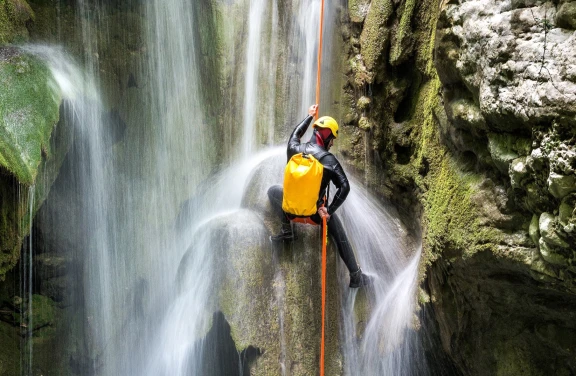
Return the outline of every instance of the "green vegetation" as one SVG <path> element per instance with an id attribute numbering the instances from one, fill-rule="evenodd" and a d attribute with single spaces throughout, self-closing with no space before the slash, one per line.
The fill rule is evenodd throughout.
<path id="1" fill-rule="evenodd" d="M 34 13 L 28 4 L 25 0 L 0 0 L 0 46 L 12 43 L 20 43 L 28 40 L 28 31 L 26 27 L 26 22 L 35 18 Z"/>
<path id="2" fill-rule="evenodd" d="M 0 83 L 4 89 L 0 91 L 0 280 L 18 262 L 22 240 L 29 232 L 31 219 L 46 197 L 70 145 L 70 135 L 64 124 L 58 128 L 58 132 L 53 132 L 59 119 L 60 95 L 46 65 L 35 57 L 24 54 L 14 49 L 7 49 L 3 51 L 7 57 L 0 61 Z M 29 200 L 33 197 L 32 206 Z"/>
<path id="3" fill-rule="evenodd" d="M 391 0 L 373 0 L 370 6 L 360 38 L 361 48 L 362 54 L 366 67 L 370 70 L 374 69 L 379 58 L 380 58 L 385 46 L 389 39 L 389 31 L 386 24 L 393 12 L 394 8 Z"/>
<path id="4" fill-rule="evenodd" d="M 400 23 L 396 32 L 395 42 L 391 48 L 390 57 L 390 63 L 395 66 L 399 61 L 403 51 L 406 46 L 411 34 L 411 18 L 412 18 L 415 6 L 415 0 L 406 0 L 401 18 Z"/>
<path id="5" fill-rule="evenodd" d="M 51 133 L 59 118 L 60 95 L 51 79 L 50 73 L 47 66 L 34 57 L 18 53 L 7 60 L 0 61 L 0 84 L 3 88 L 0 94 L 0 165 L 14 175 L 20 183 L 30 186 L 34 184 L 43 155 L 49 158 L 51 154 L 49 141 Z"/>

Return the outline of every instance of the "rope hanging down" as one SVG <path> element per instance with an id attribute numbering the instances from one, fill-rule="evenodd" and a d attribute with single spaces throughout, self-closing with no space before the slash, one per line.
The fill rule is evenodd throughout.
<path id="1" fill-rule="evenodd" d="M 325 343 L 325 314 L 326 292 L 326 253 L 327 231 L 327 225 L 326 218 L 322 217 L 322 255 L 321 288 L 321 297 L 322 301 L 321 308 L 321 336 L 320 359 L 320 376 L 324 376 L 324 365 Z M 316 100 L 316 104 L 320 104 L 321 67 L 323 40 L 323 29 L 324 7 L 324 0 L 321 0 L 319 31 L 319 42 L 317 64 Z M 318 113 L 316 113 L 316 120 L 318 117 Z"/>

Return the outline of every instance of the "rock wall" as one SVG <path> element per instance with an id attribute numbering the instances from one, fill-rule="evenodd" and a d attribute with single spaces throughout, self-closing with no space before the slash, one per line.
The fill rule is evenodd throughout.
<path id="1" fill-rule="evenodd" d="M 575 55 L 574 2 L 496 1 L 419 1 L 374 1 L 349 1 L 350 27 L 343 31 L 349 45 L 346 95 L 348 142 L 343 151 L 377 191 L 404 209 L 407 217 L 420 217 L 424 231 L 423 288 L 428 292 L 435 319 L 430 325 L 438 325 L 443 348 L 464 375 L 574 374 L 574 305 L 576 301 L 574 281 L 574 182 L 575 124 L 576 117 L 574 67 Z"/>
<path id="2" fill-rule="evenodd" d="M 21 344 L 30 341 L 41 346 L 47 345 L 51 351 L 54 347 L 45 337 L 56 324 L 54 303 L 49 297 L 37 295 L 31 298 L 23 298 L 23 281 L 13 269 L 20 262 L 22 246 L 32 227 L 33 219 L 47 197 L 72 142 L 72 133 L 66 123 L 59 120 L 61 100 L 60 94 L 47 66 L 35 56 L 14 47 L 0 47 L 0 82 L 2 86 L 0 93 L 0 342 L 8 344 L 0 353 L 0 374 L 10 375 L 19 373 L 20 357 Z M 32 303 L 38 309 L 33 312 L 27 309 Z M 24 323 L 35 322 L 31 328 Z"/>

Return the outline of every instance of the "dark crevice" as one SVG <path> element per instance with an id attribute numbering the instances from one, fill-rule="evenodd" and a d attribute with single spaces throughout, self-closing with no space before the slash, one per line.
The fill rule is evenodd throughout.
<path id="1" fill-rule="evenodd" d="M 203 339 L 196 343 L 192 352 L 191 358 L 199 359 L 201 366 L 195 361 L 189 361 L 188 375 L 217 376 L 250 376 L 250 368 L 253 363 L 263 352 L 258 348 L 251 345 L 239 352 L 231 335 L 231 328 L 222 312 L 215 312 L 213 316 L 213 322 L 211 328 Z M 199 358 L 195 357 L 199 354 Z"/>
<path id="2" fill-rule="evenodd" d="M 417 93 L 422 83 L 422 75 L 409 64 L 400 65 L 397 70 L 410 84 L 405 93 L 394 114 L 394 121 L 397 123 L 401 123 L 410 120 L 413 116 L 417 100 Z"/>
<path id="3" fill-rule="evenodd" d="M 462 153 L 461 160 L 461 166 L 462 170 L 467 171 L 475 171 L 477 167 L 478 161 L 478 159 L 475 153 L 471 151 L 464 151 L 466 152 Z"/>
<path id="4" fill-rule="evenodd" d="M 396 144 L 394 146 L 394 150 L 396 154 L 398 164 L 405 165 L 409 163 L 413 152 L 411 147 L 403 146 Z"/>

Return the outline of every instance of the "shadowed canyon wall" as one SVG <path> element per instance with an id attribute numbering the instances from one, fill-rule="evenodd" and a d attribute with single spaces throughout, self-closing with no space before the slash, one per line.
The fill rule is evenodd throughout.
<path id="1" fill-rule="evenodd" d="M 421 217 L 425 255 L 422 264 L 422 303 L 432 307 L 444 349 L 465 375 L 515 375 L 574 374 L 576 343 L 574 339 L 575 284 L 575 148 L 576 82 L 574 78 L 575 44 L 573 2 L 499 1 L 349 1 L 350 24 L 343 32 L 348 42 L 348 65 L 344 122 L 348 125 L 349 143 L 344 151 L 376 190 L 402 208 L 408 217 Z"/>

